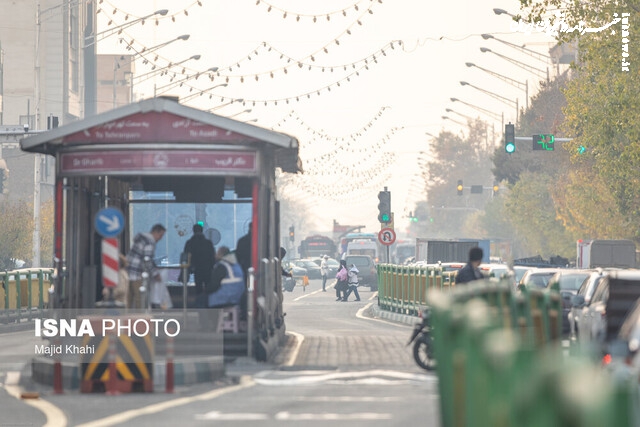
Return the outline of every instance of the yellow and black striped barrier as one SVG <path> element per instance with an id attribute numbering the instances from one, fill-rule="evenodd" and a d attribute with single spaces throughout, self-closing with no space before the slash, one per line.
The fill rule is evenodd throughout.
<path id="1" fill-rule="evenodd" d="M 153 370 L 154 342 L 151 334 L 124 334 L 118 335 L 114 333 L 102 336 L 83 336 L 81 345 L 85 348 L 91 348 L 94 352 L 81 355 L 80 365 L 81 369 L 81 392 L 85 393 L 106 391 L 129 392 L 153 392 Z M 93 327 L 98 331 L 101 327 L 102 318 L 90 318 Z M 118 320 L 134 320 L 141 319 L 141 317 L 121 316 Z M 110 379 L 111 372 L 115 372 L 117 376 L 116 380 Z M 115 339 L 115 346 L 110 347 L 110 339 Z M 115 364 L 115 371 L 110 365 Z M 112 390 L 108 390 L 111 386 Z"/>

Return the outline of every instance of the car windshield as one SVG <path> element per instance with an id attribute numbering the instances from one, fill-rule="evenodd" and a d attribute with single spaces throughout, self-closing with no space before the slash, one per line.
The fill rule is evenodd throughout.
<path id="1" fill-rule="evenodd" d="M 351 264 L 354 264 L 358 267 L 366 267 L 370 265 L 371 263 L 369 259 L 370 258 L 362 257 L 347 257 L 346 262 L 347 260 L 347 264 L 350 268 Z"/>
<path id="2" fill-rule="evenodd" d="M 306 260 L 304 261 L 300 261 L 299 264 L 301 266 L 309 268 L 317 268 L 318 266 L 317 264 L 312 261 Z"/>
<path id="3" fill-rule="evenodd" d="M 546 273 L 533 273 L 526 278 L 525 285 L 528 286 L 535 286 L 538 288 L 545 288 L 547 285 L 550 279 L 555 273 L 553 272 Z"/>
<path id="4" fill-rule="evenodd" d="M 566 290 L 575 291 L 579 290 L 584 281 L 589 277 L 589 273 L 585 273 L 583 274 L 566 274 L 559 277 L 559 284 L 560 290 Z"/>

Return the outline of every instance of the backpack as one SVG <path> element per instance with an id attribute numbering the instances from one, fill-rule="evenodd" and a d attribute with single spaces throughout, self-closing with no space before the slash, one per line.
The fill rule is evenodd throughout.
<path id="1" fill-rule="evenodd" d="M 340 281 L 346 281 L 348 276 L 347 275 L 347 269 L 343 267 L 342 267 L 338 273 L 337 272 L 336 278 Z"/>

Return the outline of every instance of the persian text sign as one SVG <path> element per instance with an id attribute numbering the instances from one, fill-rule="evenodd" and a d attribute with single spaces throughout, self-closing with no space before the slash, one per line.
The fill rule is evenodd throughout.
<path id="1" fill-rule="evenodd" d="M 196 171 L 221 172 L 236 172 L 246 174 L 257 173 L 257 158 L 255 152 L 224 151 L 195 151 L 181 150 L 171 151 L 133 150 L 123 151 L 99 151 L 64 153 L 60 155 L 60 172 L 64 175 L 72 175 L 76 174 L 85 175 L 106 174 L 124 172 L 142 173 L 146 171 L 157 173 L 171 171 L 190 173 Z"/>
<path id="2" fill-rule="evenodd" d="M 167 142 L 189 143 L 194 142 L 240 142 L 256 139 L 232 131 L 165 112 L 148 112 L 135 114 L 78 132 L 64 138 L 64 144 L 83 143 L 110 143 Z"/>

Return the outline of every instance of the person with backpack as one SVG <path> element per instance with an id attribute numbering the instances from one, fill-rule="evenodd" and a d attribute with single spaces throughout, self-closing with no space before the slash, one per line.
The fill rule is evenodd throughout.
<path id="1" fill-rule="evenodd" d="M 341 260 L 339 269 L 336 275 L 336 279 L 337 279 L 335 287 L 336 293 L 336 301 L 340 301 L 344 300 L 344 297 L 348 288 L 348 273 L 345 260 Z"/>
<path id="2" fill-rule="evenodd" d="M 348 276 L 348 289 L 345 293 L 343 300 L 344 302 L 348 301 L 348 298 L 353 291 L 356 297 L 356 301 L 360 301 L 360 297 L 357 288 L 359 286 L 359 282 L 358 275 L 359 271 L 355 265 L 356 264 L 352 264 L 351 268 L 349 269 Z"/>

